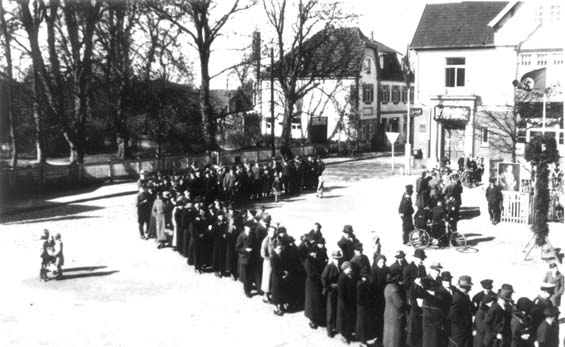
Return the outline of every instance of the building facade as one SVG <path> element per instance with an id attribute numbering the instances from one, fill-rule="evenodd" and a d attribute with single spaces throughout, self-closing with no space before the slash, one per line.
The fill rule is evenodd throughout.
<path id="1" fill-rule="evenodd" d="M 563 95 L 562 91 L 563 75 L 562 42 L 555 34 L 563 22 L 559 2 L 549 0 L 544 2 L 462 2 L 426 5 L 411 45 L 415 55 L 416 74 L 415 81 L 417 106 L 423 108 L 422 116 L 415 118 L 415 130 L 414 147 L 422 150 L 429 166 L 434 165 L 445 156 L 453 162 L 463 155 L 469 155 L 507 161 L 521 158 L 526 140 L 540 131 L 554 134 L 563 154 Z"/>
<path id="2" fill-rule="evenodd" d="M 304 96 L 296 105 L 291 131 L 292 139 L 308 139 L 314 142 L 341 141 L 354 140 L 374 149 L 386 148 L 385 131 L 398 131 L 402 133 L 400 140 L 404 141 L 406 107 L 407 107 L 407 91 L 400 64 L 400 53 L 375 40 L 368 38 L 357 28 L 341 28 L 340 39 L 358 41 L 356 53 L 358 64 L 352 64 L 343 76 L 319 76 L 315 87 Z M 262 130 L 265 135 L 271 134 L 270 97 L 270 81 L 264 78 L 261 83 L 261 103 L 258 107 L 263 118 Z M 275 81 L 274 90 L 275 137 L 282 134 L 282 121 L 285 109 L 284 99 Z M 344 54 L 338 51 L 332 54 Z"/>

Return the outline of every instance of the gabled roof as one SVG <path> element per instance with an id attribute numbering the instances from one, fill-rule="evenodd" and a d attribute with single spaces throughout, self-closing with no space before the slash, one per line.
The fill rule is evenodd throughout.
<path id="1" fill-rule="evenodd" d="M 494 33 L 493 28 L 488 25 L 507 5 L 507 2 L 502 2 L 492 1 L 486 2 L 480 1 L 465 2 L 436 4 L 430 4 L 426 5 L 415 33 L 410 47 L 416 50 L 426 49 L 457 48 L 469 48 L 492 47 L 494 43 Z"/>

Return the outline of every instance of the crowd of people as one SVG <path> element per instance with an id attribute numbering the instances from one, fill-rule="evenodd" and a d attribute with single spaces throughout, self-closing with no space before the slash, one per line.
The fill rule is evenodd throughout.
<path id="1" fill-rule="evenodd" d="M 412 196 L 414 192 L 414 185 L 406 185 L 405 190 L 402 196 L 398 211 L 402 221 L 402 240 L 405 245 L 409 245 L 409 235 L 416 228 L 425 230 L 429 230 L 433 238 L 438 238 L 445 232 L 457 231 L 457 226 L 460 216 L 460 208 L 462 201 L 463 186 L 460 180 L 459 174 L 453 173 L 443 172 L 439 170 L 433 170 L 429 171 L 423 171 L 416 181 L 415 190 L 416 195 L 414 204 L 412 202 Z M 441 239 L 439 246 L 443 246 L 449 240 L 449 236 Z M 415 212 L 414 206 L 418 209 Z"/>

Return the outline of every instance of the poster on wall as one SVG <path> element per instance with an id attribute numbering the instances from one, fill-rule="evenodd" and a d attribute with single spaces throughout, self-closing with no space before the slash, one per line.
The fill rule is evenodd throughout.
<path id="1" fill-rule="evenodd" d="M 509 191 L 519 191 L 520 187 L 520 164 L 516 163 L 498 163 L 498 183 L 502 190 Z"/>

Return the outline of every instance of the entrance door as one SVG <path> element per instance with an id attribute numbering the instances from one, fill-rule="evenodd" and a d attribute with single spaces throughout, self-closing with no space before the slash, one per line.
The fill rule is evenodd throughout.
<path id="1" fill-rule="evenodd" d="M 446 156 L 450 159 L 451 163 L 456 163 L 457 159 L 465 154 L 464 150 L 465 130 L 463 129 L 443 129 L 444 137 L 444 151 L 443 156 Z"/>

